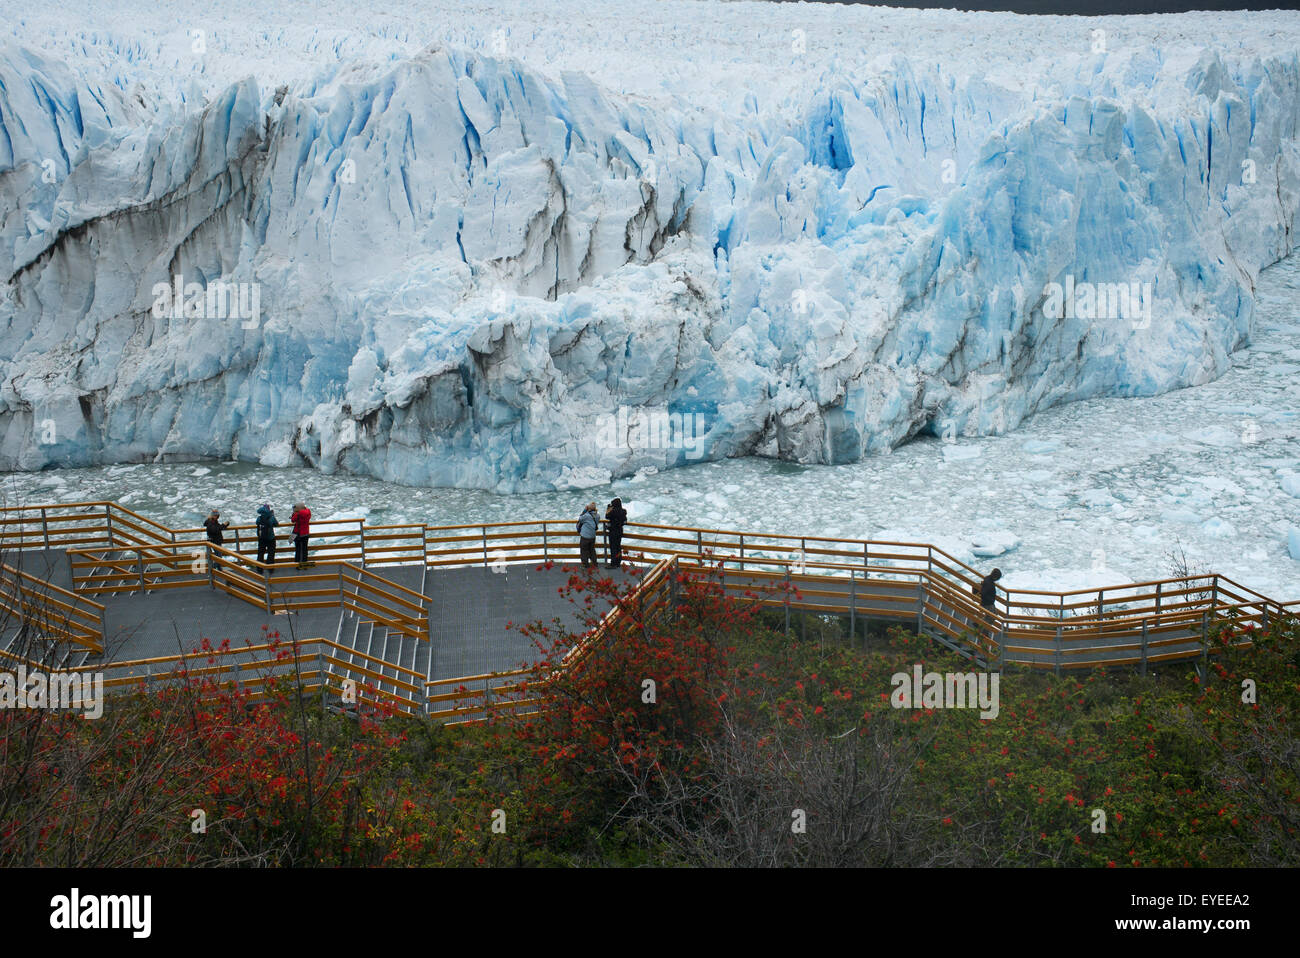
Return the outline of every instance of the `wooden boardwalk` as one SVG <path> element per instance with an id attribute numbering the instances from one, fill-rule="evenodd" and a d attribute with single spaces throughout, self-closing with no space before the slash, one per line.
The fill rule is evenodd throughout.
<path id="1" fill-rule="evenodd" d="M 168 675 L 183 663 L 254 685 L 290 671 L 322 694 L 351 680 L 401 709 L 456 718 L 480 708 L 468 699 L 515 687 L 537 651 L 506 623 L 558 619 L 580 632 L 585 627 L 559 591 L 579 557 L 571 520 L 559 520 L 436 527 L 416 524 L 368 526 L 361 520 L 313 522 L 310 569 L 258 563 L 253 526 L 232 527 L 222 547 L 207 542 L 200 529 L 172 529 L 111 502 L 85 502 L 0 509 L 0 612 L 8 611 L 9 635 L 0 630 L 0 654 L 13 658 L 17 624 L 39 615 L 39 631 L 56 639 L 57 657 L 45 666 L 102 671 L 120 687 Z M 1061 669 L 1152 665 L 1209 656 L 1211 631 L 1225 618 L 1263 628 L 1280 616 L 1300 613 L 1300 602 L 1281 603 L 1220 575 L 1208 574 L 1076 592 L 1000 591 L 996 610 L 982 610 L 972 593 L 982 574 L 934 546 L 630 524 L 622 541 L 630 579 L 644 593 L 659 594 L 682 572 L 713 577 L 730 593 L 789 610 L 906 624 L 987 668 L 1023 667 Z M 233 650 L 192 661 L 198 639 L 229 640 Z M 291 655 L 263 637 L 276 632 L 299 641 Z"/>

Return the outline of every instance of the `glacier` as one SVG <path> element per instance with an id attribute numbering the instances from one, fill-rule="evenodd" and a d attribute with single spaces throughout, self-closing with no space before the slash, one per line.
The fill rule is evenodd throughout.
<path id="1" fill-rule="evenodd" d="M 403 29 L 357 5 L 345 30 L 305 24 L 292 8 L 232 4 L 217 24 L 183 5 L 164 15 L 144 5 L 76 31 L 70 4 L 10 15 L 0 53 L 0 470 L 224 458 L 508 494 L 578 488 L 697 461 L 749 456 L 833 465 L 885 453 L 919 435 L 999 435 L 1051 406 L 1101 396 L 1149 396 L 1219 378 L 1251 336 L 1258 271 L 1292 253 L 1300 185 L 1300 23 L 1285 13 L 1113 18 L 1067 26 L 1065 19 L 798 5 L 694 3 L 600 4 L 600 28 L 561 30 L 586 16 L 578 3 L 548 4 L 550 28 L 523 4 L 420 5 L 437 30 Z M 210 315 L 206 307 L 158 309 L 159 288 L 206 291 L 223 284 L 256 294 L 257 315 Z M 632 410 L 670 424 L 658 442 L 616 433 Z M 665 68 L 627 54 L 652 37 Z M 754 63 L 739 63 L 720 38 L 750 42 Z M 1052 289 L 1088 290 L 1058 309 Z M 647 21 L 619 34 L 618 17 Z M 1111 31 L 1098 50 L 1095 22 Z"/>

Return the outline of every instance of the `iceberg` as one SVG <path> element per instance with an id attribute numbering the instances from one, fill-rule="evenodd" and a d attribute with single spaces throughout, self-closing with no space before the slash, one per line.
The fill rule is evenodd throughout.
<path id="1" fill-rule="evenodd" d="M 320 33 L 245 26 L 232 11 L 198 69 L 175 42 L 142 43 L 127 25 L 68 35 L 57 2 L 44 15 L 10 22 L 0 59 L 0 470 L 216 458 L 509 493 L 575 489 L 704 460 L 756 455 L 818 465 L 853 462 L 921 436 L 1000 435 L 1047 407 L 1096 396 L 1148 396 L 1220 377 L 1251 334 L 1257 273 L 1293 251 L 1300 184 L 1300 28 L 1280 15 L 1237 15 L 1238 32 L 1203 25 L 1194 44 L 1125 18 L 1134 43 L 1098 53 L 1036 25 L 1045 55 L 1014 70 L 978 68 L 1012 16 L 942 14 L 988 31 L 963 62 L 916 45 L 861 61 L 847 44 L 776 82 L 762 71 L 665 71 L 652 82 L 587 35 L 591 66 L 549 31 L 523 52 L 504 33 L 484 43 L 456 25 L 470 16 L 447 4 L 449 42 L 422 43 L 388 27 L 328 46 Z M 940 12 L 668 3 L 634 7 L 675 51 L 705 50 L 719 20 L 758 18 L 785 44 L 790 23 L 936 24 Z M 957 443 L 949 458 L 977 456 L 979 447 Z M 1227 443 L 1238 437 L 1194 434 L 1196 442 Z M 239 56 L 227 34 L 261 54 Z M 526 14 L 503 1 L 503 23 Z"/>

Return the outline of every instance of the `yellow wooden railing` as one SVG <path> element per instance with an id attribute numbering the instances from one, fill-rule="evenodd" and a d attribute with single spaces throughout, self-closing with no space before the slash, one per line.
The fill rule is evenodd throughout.
<path id="1" fill-rule="evenodd" d="M 397 711 L 412 715 L 426 711 L 421 695 L 425 676 L 389 662 L 364 654 L 327 638 L 312 638 L 296 642 L 265 643 L 179 655 L 145 658 L 59 668 L 0 650 L 0 661 L 13 668 L 21 664 L 49 675 L 100 675 L 106 694 L 158 687 L 179 680 L 207 680 L 220 689 L 236 684 L 252 692 L 254 701 L 266 697 L 266 686 L 275 680 L 291 678 L 305 694 L 321 694 L 328 705 L 386 705 Z"/>
<path id="2" fill-rule="evenodd" d="M 985 660 L 1058 668 L 1152 662 L 1196 656 L 1187 639 L 1200 633 L 1203 654 L 1209 630 L 1226 616 L 1265 627 L 1279 616 L 1300 612 L 1300 602 L 1281 603 L 1222 575 L 1186 576 L 1105 588 L 1066 591 L 1000 590 L 997 610 L 990 614 L 978 606 L 973 593 L 982 573 L 932 545 L 630 523 L 623 538 L 624 555 L 630 562 L 675 559 L 686 569 L 714 569 L 733 591 L 788 581 L 799 597 L 767 600 L 807 611 L 907 621 L 964 646 Z M 134 591 L 143 578 L 152 588 L 197 584 L 181 553 L 201 548 L 210 553 L 211 584 L 255 604 L 283 603 L 292 608 L 324 607 L 341 602 L 334 565 L 355 561 L 367 567 L 422 559 L 425 569 L 509 563 L 576 562 L 580 553 L 572 519 L 435 526 L 402 523 L 368 528 L 362 519 L 313 522 L 311 553 L 319 571 L 277 576 L 277 593 L 269 597 L 264 565 L 255 561 L 255 526 L 231 526 L 226 546 L 207 546 L 197 530 L 173 530 L 109 501 L 0 509 L 0 548 L 68 548 L 80 591 Z M 388 621 L 403 626 L 413 597 L 390 583 L 374 601 L 387 603 Z M 1043 660 L 1045 642 L 1050 645 L 1050 661 Z"/>
<path id="3" fill-rule="evenodd" d="M 73 644 L 96 653 L 103 652 L 104 606 L 83 596 L 63 589 L 6 563 L 0 563 L 0 617 L 12 616 L 15 623 L 26 623 L 43 637 Z"/>
<path id="4" fill-rule="evenodd" d="M 541 699 L 542 688 L 555 674 L 546 674 L 542 666 L 428 681 L 425 686 L 430 716 L 451 724 L 466 724 L 484 721 L 489 713 L 507 711 L 517 715 L 534 712 Z M 635 615 L 636 621 L 649 622 L 663 614 L 670 606 L 672 588 L 678 572 L 678 560 L 667 558 L 660 560 L 641 578 L 635 587 L 605 614 L 597 625 L 583 636 L 560 660 L 558 670 L 577 669 L 592 653 L 608 643 L 625 618 Z"/>

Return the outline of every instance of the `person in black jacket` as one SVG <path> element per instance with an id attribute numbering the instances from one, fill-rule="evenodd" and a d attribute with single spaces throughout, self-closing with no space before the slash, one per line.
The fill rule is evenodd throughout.
<path id="1" fill-rule="evenodd" d="M 992 572 L 981 581 L 979 589 L 980 595 L 980 604 L 986 609 L 996 612 L 997 581 L 1002 577 L 1001 569 L 994 568 Z"/>
<path id="2" fill-rule="evenodd" d="M 204 524 L 207 534 L 208 540 L 215 544 L 222 545 L 224 542 L 223 530 L 229 527 L 229 522 L 224 523 L 220 522 L 218 510 L 214 509 Z"/>
<path id="3" fill-rule="evenodd" d="M 607 568 L 621 568 L 621 541 L 625 524 L 628 517 L 626 509 L 622 506 L 621 498 L 615 498 L 608 507 L 605 516 L 606 529 L 608 538 L 609 556 L 610 561 Z"/>

